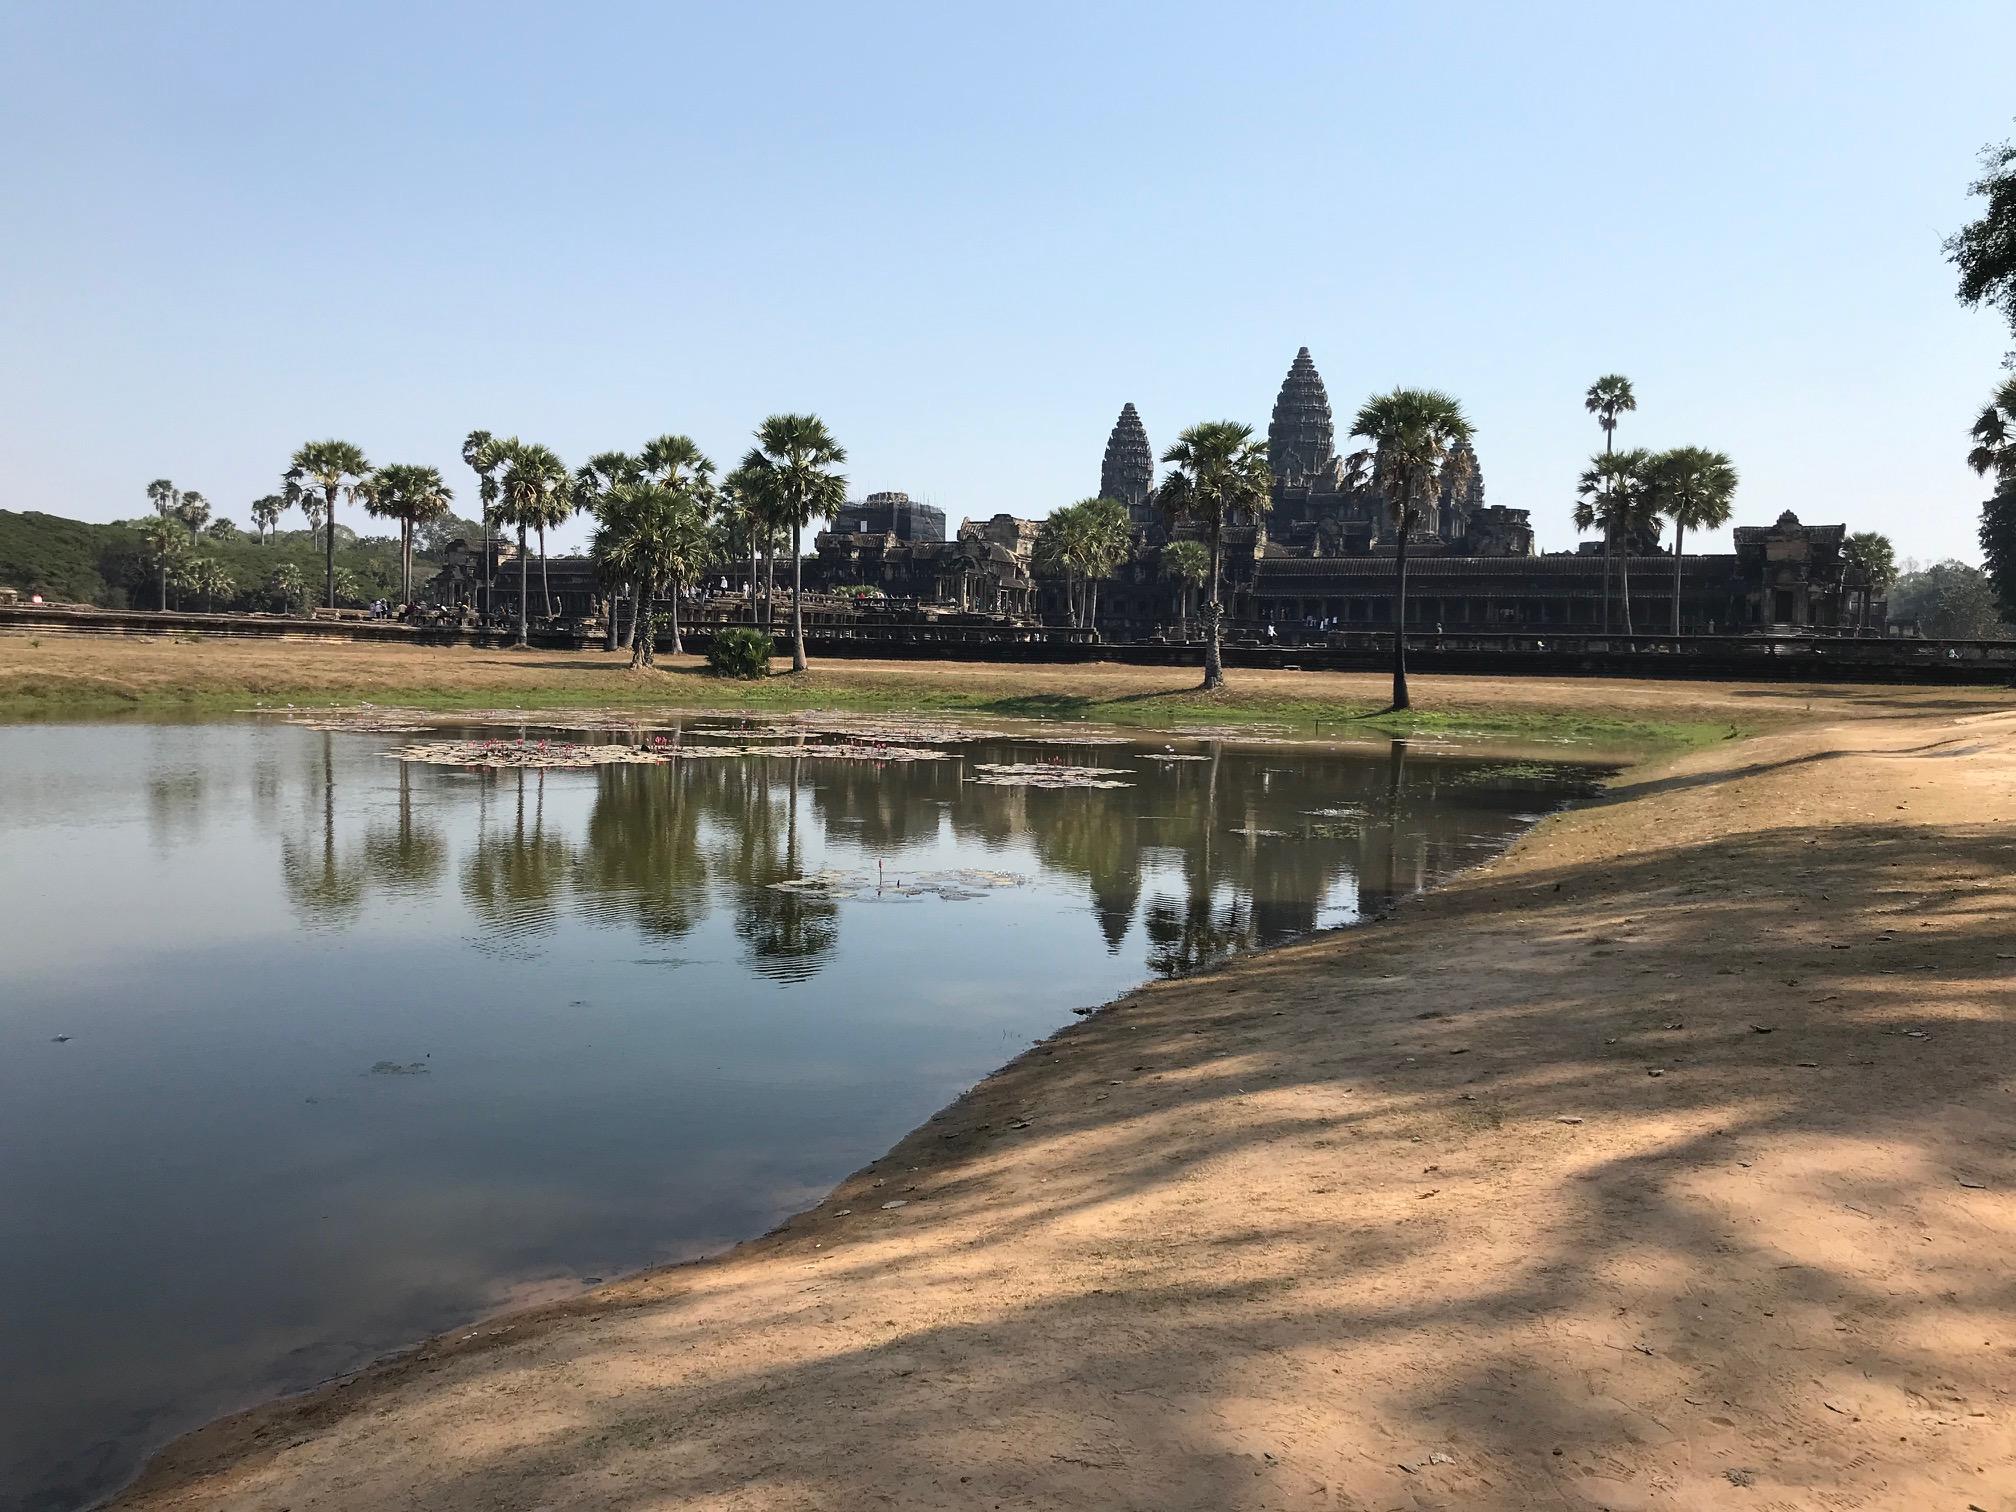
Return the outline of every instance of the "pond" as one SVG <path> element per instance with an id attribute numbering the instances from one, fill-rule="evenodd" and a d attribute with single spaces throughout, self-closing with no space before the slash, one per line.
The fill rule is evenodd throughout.
<path id="1" fill-rule="evenodd" d="M 1571 762 L 1194 732 L 1136 737 L 1057 729 L 754 729 L 722 718 L 662 719 L 648 732 L 461 727 L 415 732 L 390 715 L 328 729 L 285 720 L 0 727 L 0 1453 L 0 1505 L 71 1509 L 111 1490 L 164 1438 L 271 1394 L 302 1387 L 490 1310 L 574 1293 L 604 1277 L 725 1247 L 793 1213 L 1022 1048 L 1140 981 L 1357 918 L 1495 852 L 1530 821 L 1588 790 L 1596 769 Z M 667 759 L 572 768 L 567 739 Z M 475 742 L 421 763 L 393 753 L 450 738 Z M 851 759 L 815 748 L 870 741 Z"/>

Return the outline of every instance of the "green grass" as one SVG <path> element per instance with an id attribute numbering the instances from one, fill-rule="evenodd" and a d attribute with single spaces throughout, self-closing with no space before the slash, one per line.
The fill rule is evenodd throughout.
<path id="1" fill-rule="evenodd" d="M 1272 697 L 1233 686 L 1215 695 L 1186 690 L 1105 697 L 1071 693 L 993 693 L 911 684 L 881 671 L 850 683 L 846 663 L 825 662 L 807 679 L 778 676 L 755 682 L 724 680 L 689 671 L 506 688 L 327 684 L 312 688 L 180 686 L 138 692 L 105 688 L 60 674 L 18 673 L 0 682 L 0 719 L 38 719 L 151 714 L 213 715 L 259 708 L 335 706 L 362 702 L 430 710 L 600 708 L 622 709 L 673 708 L 762 712 L 812 711 L 930 714 L 1088 722 L 1164 729 L 1182 725 L 1279 725 L 1299 734 L 1404 736 L 1512 741 L 1650 751 L 1707 745 L 1748 733 L 1724 722 L 1644 720 L 1576 709 L 1387 712 L 1367 701 Z"/>

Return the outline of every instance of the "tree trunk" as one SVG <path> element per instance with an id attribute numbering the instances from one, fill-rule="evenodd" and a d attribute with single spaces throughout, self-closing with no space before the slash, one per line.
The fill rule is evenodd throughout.
<path id="1" fill-rule="evenodd" d="M 165 555 L 159 559 L 159 607 L 162 612 L 166 612 L 168 608 L 168 569 Z"/>
<path id="2" fill-rule="evenodd" d="M 632 582 L 632 611 L 626 646 L 634 652 L 640 636 L 640 619 L 647 605 L 647 598 L 645 592 L 644 579 L 640 577 Z"/>
<path id="3" fill-rule="evenodd" d="M 614 653 L 619 646 L 618 615 L 619 596 L 615 586 L 611 585 L 606 600 L 605 652 Z"/>
<path id="4" fill-rule="evenodd" d="M 1087 628 L 1091 630 L 1095 639 L 1098 639 L 1097 622 L 1098 579 L 1094 578 L 1087 578 Z"/>
<path id="5" fill-rule="evenodd" d="M 1625 636 L 1630 639 L 1634 634 L 1629 595 L 1628 566 L 1630 555 L 1627 541 L 1626 549 L 1619 551 L 1617 555 L 1619 574 L 1620 600 Z"/>
<path id="6" fill-rule="evenodd" d="M 1410 709 L 1406 665 L 1407 555 L 1408 540 L 1412 523 L 1411 512 L 1403 509 L 1396 547 L 1396 565 L 1394 603 L 1394 654 L 1391 709 L 1395 711 Z"/>
<path id="7" fill-rule="evenodd" d="M 549 623 L 553 617 L 553 610 L 547 571 L 546 549 L 544 539 L 544 526 L 542 522 L 537 528 L 541 568 L 543 615 Z"/>
<path id="8" fill-rule="evenodd" d="M 762 626 L 766 633 L 772 632 L 774 625 L 774 551 L 766 549 L 764 556 L 764 582 Z"/>
<path id="9" fill-rule="evenodd" d="M 1203 691 L 1213 691 L 1223 686 L 1221 643 L 1222 604 L 1221 599 L 1222 521 L 1214 521 L 1210 533 L 1209 596 L 1203 611 L 1205 626 L 1205 651 Z"/>
<path id="10" fill-rule="evenodd" d="M 636 586 L 638 601 L 633 613 L 632 644 L 630 665 L 633 669 L 650 664 L 652 639 L 656 636 L 652 597 L 646 590 L 647 584 L 641 578 Z"/>
<path id="11" fill-rule="evenodd" d="M 1602 602 L 1601 629 L 1606 636 L 1610 633 L 1611 625 L 1612 560 L 1614 553 L 1614 530 L 1607 520 L 1604 527 L 1604 558 L 1602 576 Z"/>
<path id="12" fill-rule="evenodd" d="M 402 529 L 402 607 L 411 603 L 413 523 L 409 518 L 401 521 Z"/>
<path id="13" fill-rule="evenodd" d="M 682 585 L 676 580 L 671 585 L 670 600 L 671 604 L 670 619 L 671 638 L 669 650 L 673 655 L 684 655 L 679 614 L 679 597 Z"/>
<path id="14" fill-rule="evenodd" d="M 521 648 L 528 647 L 527 626 L 529 607 L 529 558 L 526 548 L 526 528 L 522 523 L 518 528 L 518 537 L 520 572 L 520 592 L 516 631 L 516 645 Z"/>
<path id="15" fill-rule="evenodd" d="M 809 668 L 805 652 L 801 594 L 802 586 L 801 526 L 794 517 L 791 534 L 792 554 L 792 616 L 793 672 L 804 672 Z"/>
<path id="16" fill-rule="evenodd" d="M 1674 552 L 1675 559 L 1672 615 L 1673 635 L 1677 642 L 1682 632 L 1681 603 L 1682 580 L 1681 559 L 1684 540 L 1684 524 L 1676 514 Z"/>
<path id="17" fill-rule="evenodd" d="M 750 530 L 749 573 L 747 593 L 751 623 L 755 625 L 758 619 L 758 604 L 757 581 L 758 557 L 756 528 L 752 520 Z"/>
<path id="18" fill-rule="evenodd" d="M 487 624 L 493 612 L 493 568 L 494 564 L 493 531 L 489 508 L 487 504 L 483 507 L 484 526 L 483 543 L 483 576 L 481 606 L 481 619 Z"/>
<path id="19" fill-rule="evenodd" d="M 325 489 L 326 512 L 325 523 L 325 587 L 327 607 L 334 609 L 336 605 L 334 581 L 334 533 L 336 489 L 332 486 Z"/>

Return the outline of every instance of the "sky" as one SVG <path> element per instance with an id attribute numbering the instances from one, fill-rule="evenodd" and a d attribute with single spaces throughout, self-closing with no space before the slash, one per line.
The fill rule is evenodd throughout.
<path id="1" fill-rule="evenodd" d="M 1640 396 L 1619 444 L 1714 446 L 1739 465 L 1738 523 L 1780 514 L 1890 532 L 1902 557 L 1979 559 L 1966 433 L 2016 340 L 1994 314 L 1961 309 L 1940 242 L 1978 210 L 1966 191 L 1983 144 L 2016 134 L 2016 4 L 1308 5 L 802 5 L 19 3 L 0 13 L 0 506 L 103 520 L 141 515 L 152 478 L 199 490 L 241 525 L 302 441 L 340 435 L 378 461 L 435 463 L 474 513 L 459 442 L 472 427 L 544 441 L 569 461 L 682 431 L 730 467 L 769 412 L 815 410 L 848 448 L 852 495 L 898 488 L 960 517 L 1037 515 L 1096 492 L 1103 444 L 1123 401 L 1137 404 L 1158 452 L 1188 423 L 1230 417 L 1263 429 L 1295 348 L 1310 346 L 1342 423 L 1369 394 L 1406 383 L 1451 391 L 1473 419 L 1488 502 L 1530 509 L 1543 549 L 1570 548 L 1574 480 L 1601 437 L 1581 398 L 1596 376 L 1624 372 Z"/>

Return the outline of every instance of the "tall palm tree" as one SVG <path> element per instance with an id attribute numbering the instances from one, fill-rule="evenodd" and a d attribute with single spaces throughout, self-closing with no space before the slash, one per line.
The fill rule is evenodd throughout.
<path id="1" fill-rule="evenodd" d="M 2016 477 L 2016 376 L 2001 384 L 1972 426 L 1970 433 L 1976 443 L 1967 456 L 1968 464 L 1979 475 L 1995 474 L 2002 482 Z"/>
<path id="2" fill-rule="evenodd" d="M 171 481 L 164 479 L 157 479 L 150 483 L 146 490 L 147 496 L 157 515 L 168 516 L 174 513 L 178 501 L 181 496 L 179 491 Z"/>
<path id="3" fill-rule="evenodd" d="M 671 591 L 671 653 L 684 654 L 679 613 L 679 594 L 693 582 L 714 554 L 713 520 L 718 500 L 712 479 L 716 466 L 689 436 L 666 433 L 646 443 L 637 458 L 644 477 L 677 491 L 683 500 L 676 527 L 668 539 L 669 554 L 665 560 L 666 572 L 662 580 Z"/>
<path id="4" fill-rule="evenodd" d="M 609 492 L 617 484 L 642 480 L 641 466 L 636 458 L 620 451 L 611 450 L 595 454 L 574 474 L 574 502 L 577 509 L 601 519 Z M 636 585 L 623 578 L 611 562 L 597 557 L 590 551 L 600 581 L 608 590 L 606 598 L 608 609 L 605 618 L 605 651 L 618 650 L 618 611 L 619 590 L 629 585 L 635 602 Z M 633 641 L 636 633 L 636 611 L 633 606 L 631 633 Z"/>
<path id="5" fill-rule="evenodd" d="M 401 533 L 401 601 L 408 604 L 412 599 L 412 568 L 414 536 L 417 528 L 449 514 L 453 496 L 436 467 L 416 464 L 392 464 L 377 469 L 358 492 L 370 514 L 398 520 Z"/>
<path id="6" fill-rule="evenodd" d="M 515 645 L 526 648 L 529 605 L 528 529 L 542 529 L 547 522 L 572 510 L 567 502 L 572 480 L 560 458 L 548 447 L 511 438 L 495 444 L 501 449 L 503 470 L 499 486 L 498 517 L 502 523 L 517 527 L 520 586 Z"/>
<path id="7" fill-rule="evenodd" d="M 193 546 L 211 515 L 211 507 L 201 492 L 189 491 L 181 494 L 174 510 L 174 515 L 188 530 Z"/>
<path id="8" fill-rule="evenodd" d="M 1056 509 L 1042 522 L 1032 547 L 1032 565 L 1039 574 L 1062 577 L 1069 621 L 1074 628 L 1084 625 L 1082 587 L 1078 576 L 1083 547 L 1084 528 L 1080 506 L 1072 505 Z"/>
<path id="9" fill-rule="evenodd" d="M 632 654 L 632 667 L 655 665 L 655 602 L 662 588 L 669 589 L 673 612 L 673 653 L 681 653 L 677 615 L 678 589 L 700 567 L 711 547 L 701 484 L 671 484 L 647 480 L 619 483 L 608 491 L 590 552 L 610 570 L 637 583 L 639 628 Z"/>
<path id="10" fill-rule="evenodd" d="M 1394 652 L 1392 709 L 1410 708 L 1406 669 L 1407 547 L 1424 513 L 1446 491 L 1459 493 L 1467 486 L 1474 452 L 1468 445 L 1475 433 L 1457 400 L 1438 390 L 1400 388 L 1368 399 L 1354 418 L 1352 434 L 1369 444 L 1349 460 L 1355 482 L 1378 489 L 1387 502 L 1395 528 Z"/>
<path id="11" fill-rule="evenodd" d="M 250 507 L 250 515 L 257 531 L 260 544 L 264 544 L 269 534 L 276 530 L 279 521 L 288 503 L 281 494 L 268 494 L 254 501 Z"/>
<path id="12" fill-rule="evenodd" d="M 809 414 L 777 414 L 766 419 L 756 432 L 756 446 L 744 458 L 740 468 L 768 474 L 762 491 L 775 505 L 774 521 L 790 529 L 792 561 L 792 612 L 791 627 L 793 672 L 807 670 L 802 613 L 802 531 L 812 520 L 831 516 L 845 503 L 847 479 L 833 470 L 846 461 L 846 453 L 817 416 Z"/>
<path id="13" fill-rule="evenodd" d="M 721 509 L 723 522 L 730 534 L 746 546 L 748 557 L 748 602 L 752 624 L 758 621 L 758 565 L 759 553 L 768 561 L 774 554 L 774 481 L 768 470 L 738 467 L 723 478 L 721 489 Z M 764 629 L 770 628 L 767 612 L 762 621 Z"/>
<path id="14" fill-rule="evenodd" d="M 1165 452 L 1161 461 L 1175 469 L 1157 491 L 1158 504 L 1173 524 L 1183 525 L 1202 535 L 1209 553 L 1208 592 L 1204 610 L 1206 638 L 1203 691 L 1222 688 L 1222 593 L 1223 537 L 1226 527 L 1248 517 L 1257 522 L 1270 505 L 1272 481 L 1265 444 L 1255 440 L 1252 426 L 1227 420 L 1198 423 L 1181 432 L 1176 443 Z"/>
<path id="15" fill-rule="evenodd" d="M 464 461 L 477 475 L 483 527 L 483 617 L 487 622 L 492 612 L 494 554 L 492 545 L 495 528 L 500 522 L 496 512 L 499 500 L 498 472 L 504 460 L 500 441 L 488 431 L 479 429 L 469 432 L 464 441 L 461 454 Z"/>
<path id="16" fill-rule="evenodd" d="M 1857 631 L 1866 631 L 1872 599 L 1886 592 L 1896 581 L 1897 571 L 1894 547 L 1889 538 L 1878 532 L 1864 531 L 1849 534 L 1843 542 L 1843 555 L 1849 567 L 1860 579 Z"/>
<path id="17" fill-rule="evenodd" d="M 1585 393 L 1585 410 L 1596 416 L 1605 436 L 1605 456 L 1614 452 L 1614 434 L 1620 413 L 1636 411 L 1637 403 L 1630 379 L 1618 374 L 1611 374 L 1598 378 Z M 1605 554 L 1602 627 L 1606 635 L 1610 628 L 1610 594 L 1609 573 L 1614 541 L 1606 535 L 1604 546 Z"/>
<path id="18" fill-rule="evenodd" d="M 1686 529 L 1717 529 L 1729 521 L 1738 473 L 1726 454 L 1692 446 L 1663 451 L 1649 458 L 1646 469 L 1650 508 L 1672 519 L 1675 527 L 1672 620 L 1672 634 L 1677 638 L 1681 633 L 1682 555 Z"/>
<path id="19" fill-rule="evenodd" d="M 328 608 L 336 607 L 336 592 L 334 554 L 337 497 L 346 491 L 354 497 L 356 489 L 369 474 L 370 468 L 361 450 L 350 442 L 332 439 L 306 443 L 292 457 L 289 481 L 301 485 L 311 485 L 322 490 L 325 537 L 325 592 Z"/>
<path id="20" fill-rule="evenodd" d="M 179 521 L 166 514 L 146 523 L 141 532 L 142 541 L 155 566 L 158 580 L 158 608 L 164 612 L 169 608 L 168 594 L 171 571 L 188 553 L 188 544 Z"/>
<path id="21" fill-rule="evenodd" d="M 1658 510 L 1650 498 L 1647 476 L 1650 453 L 1638 448 L 1595 454 L 1578 481 L 1579 498 L 1574 515 L 1576 530 L 1602 529 L 1605 548 L 1605 630 L 1608 626 L 1609 562 L 1618 561 L 1625 636 L 1634 634 L 1629 595 L 1628 564 L 1633 542 L 1646 531 L 1657 531 Z"/>

